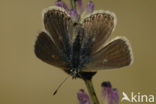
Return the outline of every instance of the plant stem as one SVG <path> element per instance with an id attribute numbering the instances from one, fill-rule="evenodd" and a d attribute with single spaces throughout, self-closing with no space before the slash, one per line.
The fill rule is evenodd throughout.
<path id="1" fill-rule="evenodd" d="M 70 0 L 71 9 L 76 9 L 76 7 L 75 0 Z"/>
<path id="2" fill-rule="evenodd" d="M 99 104 L 99 102 L 96 95 L 93 85 L 92 81 L 90 80 L 92 79 L 84 79 L 86 85 L 91 99 L 93 104 Z"/>

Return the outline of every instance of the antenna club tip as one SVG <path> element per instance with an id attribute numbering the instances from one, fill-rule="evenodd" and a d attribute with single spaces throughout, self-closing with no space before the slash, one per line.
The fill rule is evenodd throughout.
<path id="1" fill-rule="evenodd" d="M 57 89 L 53 94 L 53 96 L 57 93 Z"/>

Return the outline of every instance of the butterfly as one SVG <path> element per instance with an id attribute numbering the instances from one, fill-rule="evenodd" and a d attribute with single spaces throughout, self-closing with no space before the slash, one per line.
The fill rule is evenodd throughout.
<path id="1" fill-rule="evenodd" d="M 63 70 L 69 74 L 74 78 L 81 77 L 81 73 L 86 72 L 95 72 L 98 70 L 102 70 L 109 69 L 118 68 L 126 66 L 131 65 L 133 61 L 132 51 L 130 46 L 126 38 L 122 37 L 118 37 L 107 43 L 106 42 L 112 33 L 115 27 L 116 23 L 116 19 L 115 14 L 114 14 L 110 12 L 101 10 L 97 11 L 95 11 L 92 13 L 86 16 L 80 21 L 74 21 L 71 17 L 63 8 L 57 7 L 51 7 L 49 8 L 44 10 L 43 15 L 43 21 L 45 29 L 44 31 L 40 32 L 35 43 L 35 47 L 34 51 L 37 57 L 43 61 L 54 66 L 59 68 Z"/>

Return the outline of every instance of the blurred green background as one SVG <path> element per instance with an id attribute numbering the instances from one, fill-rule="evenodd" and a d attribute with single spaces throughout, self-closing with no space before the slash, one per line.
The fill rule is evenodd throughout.
<path id="1" fill-rule="evenodd" d="M 39 32 L 43 29 L 43 25 L 41 20 L 41 12 L 43 9 L 53 5 L 55 1 L 51 0 L 1 0 L 0 3 L 0 104 L 77 104 L 76 92 L 81 88 L 84 88 L 87 92 L 85 85 L 83 81 L 79 79 L 73 80 L 71 78 L 65 83 L 56 96 L 52 96 L 52 93 L 60 82 L 68 75 L 61 70 L 40 61 L 34 54 L 34 44 L 37 36 Z M 98 96 L 101 102 L 101 88 L 100 86 L 103 81 L 111 81 L 113 87 L 118 89 L 121 95 L 123 91 L 130 95 L 130 92 L 141 92 L 141 94 L 151 94 L 156 95 L 156 45 L 156 5 L 156 0 L 94 0 L 95 5 L 95 9 L 100 9 L 109 10 L 113 12 L 117 15 L 117 26 L 110 39 L 111 39 L 117 36 L 126 36 L 129 40 L 132 46 L 134 57 L 134 62 L 132 66 L 122 68 L 118 70 L 107 70 L 98 72 L 93 79 L 94 86 Z M 124 102 L 124 104 L 129 104 L 128 102 Z"/>

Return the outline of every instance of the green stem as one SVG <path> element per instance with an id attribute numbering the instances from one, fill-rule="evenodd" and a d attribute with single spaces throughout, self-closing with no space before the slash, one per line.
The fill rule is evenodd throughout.
<path id="1" fill-rule="evenodd" d="M 93 85 L 92 80 L 91 82 L 91 78 L 90 80 L 86 79 L 84 79 L 86 85 L 91 99 L 93 104 L 99 104 L 99 102 L 96 95 Z"/>
<path id="2" fill-rule="evenodd" d="M 74 0 L 70 0 L 71 9 L 76 9 L 76 5 Z"/>

